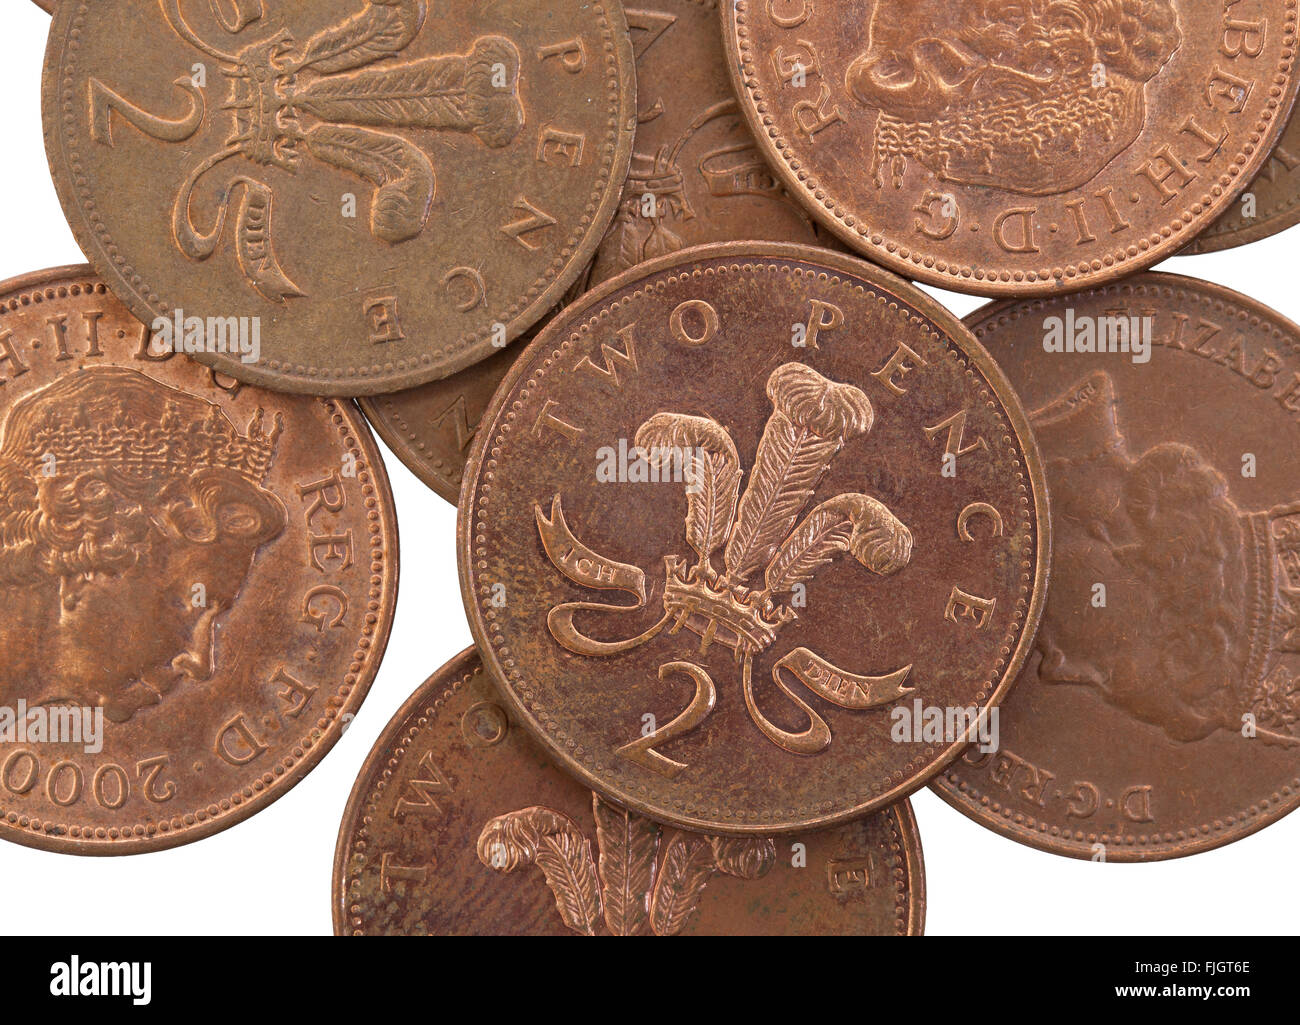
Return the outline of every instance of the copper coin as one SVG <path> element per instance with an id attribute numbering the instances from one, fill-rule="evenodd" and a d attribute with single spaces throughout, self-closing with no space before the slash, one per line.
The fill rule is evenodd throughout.
<path id="1" fill-rule="evenodd" d="M 344 817 L 336 851 L 333 887 L 334 932 L 341 935 L 759 935 L 914 935 L 923 932 L 925 893 L 921 845 L 909 804 L 905 800 L 867 819 L 794 837 L 730 838 L 666 829 L 593 794 L 554 765 L 501 703 L 472 647 L 433 675 L 394 717 L 360 772 Z"/>
<path id="2" fill-rule="evenodd" d="M 1264 165 L 1295 101 L 1296 0 L 1247 0 L 1223 5 L 1194 0 L 965 0 L 728 0 L 723 9 L 724 38 L 741 103 L 769 159 L 793 195 L 852 248 L 898 272 L 940 287 L 990 296 L 1049 294 L 1113 281 L 1176 253 L 1219 216 Z"/>
<path id="3" fill-rule="evenodd" d="M 48 13 L 53 13 L 53 0 L 33 0 L 40 8 Z"/>
<path id="4" fill-rule="evenodd" d="M 994 363 L 956 319 L 910 284 L 859 260 L 809 246 L 750 242 L 696 247 L 628 271 L 565 310 L 523 353 L 492 402 L 472 456 L 458 526 L 462 588 L 474 635 L 514 714 L 557 762 L 601 794 L 661 821 L 704 832 L 767 834 L 833 824 L 876 810 L 919 787 L 960 752 L 1018 673 L 1039 615 L 1047 565 L 1046 504 L 1038 458 L 1017 401 Z M 915 706 L 952 711 L 948 735 L 896 731 Z"/>
<path id="5" fill-rule="evenodd" d="M 1066 298 L 992 305 L 969 318 L 974 331 L 1005 368 L 1030 412 L 1047 467 L 1055 530 L 1051 591 L 1035 647 L 1022 679 L 1002 708 L 998 753 L 969 752 L 935 783 L 936 792 L 960 810 L 1002 834 L 1053 853 L 1110 861 L 1146 861 L 1198 853 L 1246 836 L 1291 811 L 1300 800 L 1300 517 L 1296 419 L 1300 412 L 1300 328 L 1247 297 L 1193 279 L 1152 274 Z M 1074 351 L 1044 351 L 1066 337 Z M 1086 352 L 1088 333 L 1108 351 Z"/>
<path id="6" fill-rule="evenodd" d="M 717 26 L 716 0 L 654 0 L 627 12 L 636 62 L 640 110 L 631 170 L 615 220 L 597 251 L 590 284 L 600 283 L 646 259 L 701 243 L 749 239 L 817 243 L 814 223 L 787 197 L 758 151 L 736 103 L 725 68 Z M 456 503 L 473 435 L 493 393 L 522 348 L 524 343 L 452 377 L 417 389 L 367 400 L 362 406 L 378 432 L 408 467 L 443 497 Z"/>
<path id="7" fill-rule="evenodd" d="M 396 599 L 397 535 L 387 478 L 363 418 L 350 402 L 279 395 L 248 387 L 174 354 L 155 352 L 148 332 L 86 266 L 38 272 L 0 285 L 0 643 L 0 838 L 51 851 L 100 855 L 138 853 L 182 845 L 220 831 L 263 809 L 298 783 L 334 744 L 363 701 L 386 645 Z"/>
<path id="8" fill-rule="evenodd" d="M 1300 222 L 1300 121 L 1293 116 L 1263 169 L 1236 204 L 1198 236 L 1184 252 L 1188 254 L 1202 254 L 1220 251 L 1262 240 L 1286 230 Z"/>
<path id="9" fill-rule="evenodd" d="M 192 0 L 75 0 L 58 6 L 47 51 L 43 92 L 47 152 L 62 204 L 79 243 L 119 297 L 147 324 L 160 317 L 259 318 L 260 353 L 233 353 L 220 337 L 185 337 L 184 351 L 240 380 L 285 391 L 343 395 L 375 394 L 439 379 L 495 353 L 552 308 L 589 262 L 617 206 L 630 155 L 636 108 L 631 48 L 619 0 L 563 6 L 540 0 L 430 7 L 426 0 L 329 0 L 273 7 L 254 0 L 207 4 Z"/>

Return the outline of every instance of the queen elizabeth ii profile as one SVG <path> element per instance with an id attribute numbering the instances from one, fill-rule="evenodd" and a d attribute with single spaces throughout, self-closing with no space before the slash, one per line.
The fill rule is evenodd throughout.
<path id="1" fill-rule="evenodd" d="M 217 625 L 235 602 L 260 549 L 282 534 L 287 522 L 284 505 L 264 484 L 282 427 L 279 420 L 268 429 L 260 410 L 242 434 L 217 405 L 126 368 L 100 367 L 68 375 L 14 403 L 0 430 L 0 705 L 71 704 L 102 707 L 108 720 L 124 723 L 140 710 L 160 703 L 183 682 L 203 683 L 215 674 Z"/>

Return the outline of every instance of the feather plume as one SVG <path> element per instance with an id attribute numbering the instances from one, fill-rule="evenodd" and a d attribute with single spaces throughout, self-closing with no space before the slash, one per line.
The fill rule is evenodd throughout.
<path id="1" fill-rule="evenodd" d="M 600 891 L 589 843 L 571 819 L 550 809 L 534 806 L 494 818 L 481 831 L 476 848 L 479 859 L 486 866 L 504 874 L 534 863 L 540 868 L 554 896 L 558 910 L 566 926 L 579 934 L 593 935 L 601 917 Z"/>
<path id="2" fill-rule="evenodd" d="M 356 68 L 400 52 L 412 41 L 422 26 L 426 9 L 424 0 L 371 0 L 361 12 L 341 24 L 312 36 L 304 48 L 302 66 L 311 67 L 322 74 L 329 74 Z"/>
<path id="3" fill-rule="evenodd" d="M 557 907 L 566 926 L 575 932 L 585 935 L 594 935 L 601 916 L 601 898 L 589 842 L 586 838 L 576 833 L 556 833 L 544 837 L 538 849 L 536 860 L 556 898 Z"/>
<path id="4" fill-rule="evenodd" d="M 428 58 L 395 67 L 385 67 L 350 75 L 316 79 L 294 97 L 295 105 L 325 121 L 386 127 L 460 128 L 467 126 L 469 101 L 465 89 L 465 58 L 458 56 Z"/>
<path id="5" fill-rule="evenodd" d="M 767 394 L 775 406 L 759 445 L 749 484 L 739 503 L 737 520 L 726 548 L 725 561 L 731 583 L 741 583 L 768 562 L 791 531 L 799 515 L 847 439 L 867 432 L 873 423 L 873 413 L 866 395 L 853 386 L 834 383 L 800 363 L 779 366 L 768 379 Z"/>
<path id="6" fill-rule="evenodd" d="M 698 835 L 677 832 L 669 843 L 654 891 L 651 907 L 651 926 L 657 936 L 675 935 L 683 929 L 698 906 L 704 889 L 716 870 L 713 852 L 707 838 Z"/>
<path id="7" fill-rule="evenodd" d="M 608 802 L 593 793 L 593 810 L 596 823 L 599 854 L 598 869 L 603 898 L 605 922 L 612 934 L 623 936 L 645 932 L 649 919 L 650 901 L 655 879 L 660 830 L 655 823 Z"/>
<path id="8" fill-rule="evenodd" d="M 371 229 L 376 238 L 394 244 L 409 240 L 420 234 L 427 222 L 435 195 L 435 177 L 431 162 L 416 146 L 398 136 L 352 127 L 318 124 L 308 133 L 306 140 L 309 150 L 317 159 L 352 173 L 376 186 L 371 212 Z"/>
<path id="9" fill-rule="evenodd" d="M 765 876 L 771 869 L 775 861 L 775 844 L 772 838 L 755 838 L 714 836 L 710 838 L 711 848 L 717 870 L 739 879 L 752 880 Z"/>
<path id="10" fill-rule="evenodd" d="M 910 559 L 913 541 L 910 531 L 881 503 L 867 495 L 843 494 L 822 503 L 813 509 L 781 546 L 766 568 L 765 581 L 768 594 L 780 594 L 790 591 L 796 584 L 809 582 L 818 571 L 840 553 L 851 552 L 860 563 L 880 575 L 888 575 L 902 568 Z"/>
<path id="11" fill-rule="evenodd" d="M 681 453 L 687 484 L 686 534 L 688 542 L 698 555 L 701 566 L 707 565 L 709 558 L 725 541 L 735 514 L 741 478 L 739 456 L 729 435 L 715 420 L 672 413 L 660 413 L 643 423 L 636 433 L 635 443 L 655 465 L 661 465 L 673 453 Z"/>

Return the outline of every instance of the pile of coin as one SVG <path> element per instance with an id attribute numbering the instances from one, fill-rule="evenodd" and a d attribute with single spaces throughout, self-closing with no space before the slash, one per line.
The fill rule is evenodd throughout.
<path id="1" fill-rule="evenodd" d="M 426 0 L 56 0 L 44 70 L 43 117 L 52 181 L 89 265 L 36 272 L 0 285 L 0 563 L 0 837 L 57 853 L 133 855 L 199 840 L 263 809 L 311 771 L 357 713 L 384 655 L 397 597 L 395 504 L 370 426 L 424 483 L 457 506 L 460 586 L 476 645 L 435 672 L 396 714 L 359 774 L 337 841 L 332 905 L 338 934 L 918 934 L 926 911 L 920 841 L 907 796 L 925 785 L 986 828 L 1053 854 L 1117 863 L 1179 857 L 1226 844 L 1280 818 L 1300 801 L 1300 457 L 1284 444 L 1300 414 L 1300 327 L 1241 294 L 1148 269 L 1168 256 L 1248 244 L 1300 221 L 1300 145 L 1287 126 L 1296 96 L 1297 1 L 1089 0 L 1069 4 L 880 0 L 678 0 L 429 4 Z M 963 323 L 912 281 L 994 299 Z M 76 743 L 82 722 L 103 722 L 100 751 Z"/>

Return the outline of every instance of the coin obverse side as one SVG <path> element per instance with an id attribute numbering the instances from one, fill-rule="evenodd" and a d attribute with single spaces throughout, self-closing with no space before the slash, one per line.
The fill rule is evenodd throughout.
<path id="1" fill-rule="evenodd" d="M 626 11 L 636 60 L 640 113 L 630 173 L 616 217 L 598 249 L 589 284 L 596 285 L 645 260 L 696 244 L 756 238 L 816 244 L 819 236 L 809 217 L 789 199 L 759 153 L 735 99 L 726 70 L 717 25 L 716 0 L 657 0 Z M 380 435 L 411 470 L 444 498 L 456 503 L 474 434 L 495 389 L 526 344 L 526 339 L 505 351 L 442 381 L 364 401 L 363 409 Z"/>
<path id="2" fill-rule="evenodd" d="M 503 706 L 474 649 L 467 650 L 429 679 L 394 717 L 361 771 L 346 810 L 336 852 L 332 900 L 336 935 L 919 935 L 924 929 L 925 893 L 922 851 L 910 805 L 905 800 L 867 819 L 794 837 L 714 837 L 662 827 L 593 794 L 555 766 Z"/>
<path id="3" fill-rule="evenodd" d="M 1294 454 L 1300 403 L 1300 328 L 1253 300 L 1202 281 L 1153 273 L 1067 298 L 995 304 L 973 314 L 968 323 L 1008 372 L 1029 413 L 1046 462 L 1055 526 L 1051 592 L 1031 659 L 1000 713 L 1001 750 L 989 756 L 972 750 L 935 781 L 934 790 L 957 809 L 1005 836 L 1053 853 L 1119 863 L 1192 855 L 1240 839 L 1289 813 L 1300 799 L 1300 620 L 1300 463 Z M 1109 348 L 1131 351 L 1079 352 L 1090 331 Z M 1045 336 L 1052 344 L 1070 339 L 1068 351 L 1044 351 Z"/>
<path id="4" fill-rule="evenodd" d="M 1293 115 L 1263 169 L 1235 204 L 1191 243 L 1183 253 L 1202 254 L 1221 251 L 1262 240 L 1280 233 L 1300 223 L 1300 121 Z"/>
<path id="5" fill-rule="evenodd" d="M 1178 252 L 1222 213 L 1265 164 L 1295 101 L 1296 0 L 1243 0 L 1225 5 L 1188 0 L 1096 0 L 1067 4 L 981 0 L 727 0 L 721 13 L 729 66 L 746 115 L 769 160 L 793 195 L 851 247 L 892 270 L 939 287 L 992 296 L 1051 294 L 1116 280 Z"/>
<path id="6" fill-rule="evenodd" d="M 549 312 L 587 265 L 613 216 L 627 169 L 635 123 L 635 82 L 626 22 L 618 0 L 561 6 L 538 0 L 430 7 L 426 0 L 319 0 L 311 4 L 206 4 L 192 0 L 71 0 L 56 11 L 46 55 L 43 98 L 47 153 L 60 198 L 77 240 L 120 298 L 147 324 L 180 311 L 202 319 L 250 318 L 260 326 L 260 353 L 234 352 L 210 326 L 204 339 L 185 339 L 185 352 L 241 380 L 283 391 L 346 395 L 383 393 L 438 379 L 494 354 Z"/>
<path id="7" fill-rule="evenodd" d="M 0 837 L 33 847 L 75 854 L 132 854 L 177 846 L 225 829 L 269 805 L 300 781 L 338 739 L 369 688 L 387 641 L 395 605 L 398 568 L 396 523 L 387 478 L 364 420 L 351 402 L 276 394 L 248 387 L 175 354 L 154 352 L 147 329 L 116 301 L 88 266 L 43 271 L 0 284 L 0 649 L 6 652 L 0 679 Z"/>
<path id="8" fill-rule="evenodd" d="M 513 711 L 559 763 L 604 796 L 681 828 L 736 834 L 787 832 L 849 820 L 907 795 L 957 755 L 1017 674 L 1039 615 L 1047 568 L 1046 503 L 1038 457 L 1017 402 L 996 366 L 956 319 L 908 283 L 859 260 L 812 247 L 752 242 L 701 246 L 639 266 L 584 297 L 548 325 L 511 370 L 484 420 L 459 508 L 458 543 L 463 594 L 476 640 Z M 947 735 L 924 728 L 928 707 L 951 725 Z"/>

